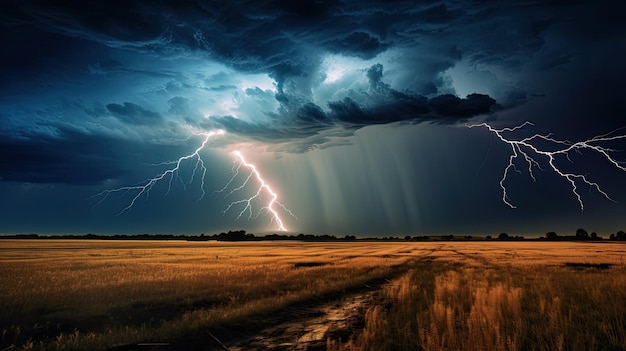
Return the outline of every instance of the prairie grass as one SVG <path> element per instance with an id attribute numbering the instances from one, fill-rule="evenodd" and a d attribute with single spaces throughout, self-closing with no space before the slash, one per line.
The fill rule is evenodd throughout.
<path id="1" fill-rule="evenodd" d="M 544 262 L 536 260 L 537 253 L 496 261 L 482 249 L 480 259 L 471 259 L 466 247 L 458 247 L 466 252 L 455 257 L 443 253 L 436 261 L 423 262 L 383 289 L 380 303 L 374 305 L 366 312 L 366 326 L 358 336 L 346 342 L 328 340 L 328 350 L 626 350 L 626 266 L 617 263 L 619 254 L 611 260 L 611 253 L 620 252 L 624 246 L 600 247 L 606 255 L 572 257 L 572 252 L 553 246 L 551 252 L 540 254 L 551 257 Z M 603 263 L 590 263 L 606 257 L 611 261 Z M 573 259 L 583 262 L 578 265 L 566 264 Z M 491 247 L 487 250 L 501 254 L 500 248 Z"/>
<path id="2" fill-rule="evenodd" d="M 169 340 L 208 327 L 233 322 L 257 314 L 267 314 L 294 303 L 318 298 L 360 285 L 374 278 L 386 276 L 396 267 L 414 256 L 396 253 L 405 246 L 391 245 L 358 245 L 285 242 L 278 243 L 164 242 L 37 240 L 32 241 L 2 240 L 0 244 L 0 349 L 14 344 L 25 349 L 65 350 L 104 349 L 113 345 L 153 340 Z"/>
<path id="3" fill-rule="evenodd" d="M 268 316 L 287 306 L 339 298 L 345 292 L 375 279 L 399 276 L 379 292 L 377 302 L 366 311 L 364 328 L 348 340 L 328 340 L 328 350 L 626 350 L 626 246 L 618 244 L 535 242 L 430 242 L 426 243 L 384 242 L 309 243 L 295 242 L 251 242 L 245 243 L 158 241 L 0 240 L 0 350 L 14 345 L 16 350 L 101 350 L 117 345 L 149 341 L 175 340 L 213 327 L 241 324 L 253 316 Z"/>

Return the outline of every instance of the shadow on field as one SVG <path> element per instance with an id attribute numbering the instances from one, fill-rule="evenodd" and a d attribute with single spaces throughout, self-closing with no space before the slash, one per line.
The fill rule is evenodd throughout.
<path id="1" fill-rule="evenodd" d="M 596 264 L 590 263 L 580 263 L 568 262 L 564 264 L 564 265 L 569 268 L 576 270 L 593 269 L 601 270 L 605 270 L 610 269 L 613 265 L 614 264 L 608 263 L 600 263 Z"/>

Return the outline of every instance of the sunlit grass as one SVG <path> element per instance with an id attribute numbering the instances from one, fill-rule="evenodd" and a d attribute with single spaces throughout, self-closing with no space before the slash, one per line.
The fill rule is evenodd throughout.
<path id="1" fill-rule="evenodd" d="M 357 330 L 350 340 L 328 340 L 329 350 L 626 350 L 626 246 L 614 243 L 601 244 L 556 242 L 440 242 L 418 243 L 347 242 L 341 243 L 259 242 L 244 243 L 157 241 L 1 240 L 0 247 L 0 349 L 13 345 L 22 350 L 99 350 L 116 345 L 146 341 L 174 340 L 214 327 L 245 322 L 249 317 L 268 315 L 287 306 L 339 298 L 344 292 L 381 277 L 392 279 L 399 272 L 406 272 L 383 288 L 376 303 L 366 313 L 364 330 Z"/>
<path id="2" fill-rule="evenodd" d="M 337 293 L 375 278 L 389 274 L 393 266 L 405 262 L 410 256 L 395 253 L 401 250 L 398 245 L 367 245 L 355 246 L 343 243 L 217 243 L 102 241 L 6 241 L 1 241 L 0 274 L 0 309 L 2 334 L 2 345 L 26 344 L 33 335 L 33 347 L 51 349 L 97 349 L 112 345 L 149 340 L 175 338 L 202 328 L 232 322 L 253 314 L 268 313 L 297 302 L 322 297 L 326 294 Z"/>
<path id="3" fill-rule="evenodd" d="M 572 252 L 550 245 L 553 250 L 542 254 L 550 257 L 546 264 L 536 260 L 537 256 L 523 255 L 499 261 L 482 251 L 482 266 L 466 256 L 440 255 L 441 260 L 423 263 L 383 289 L 382 302 L 371 307 L 366 314 L 366 327 L 358 336 L 347 342 L 327 341 L 330 350 L 626 350 L 626 266 L 617 263 L 619 255 L 572 256 Z M 597 264 L 582 264 L 583 269 L 574 269 L 563 261 L 575 259 L 579 262 L 596 262 L 599 257 L 615 265 L 610 268 Z M 619 246 L 608 248 L 594 246 L 614 254 Z M 577 247 L 574 252 L 582 253 L 586 247 Z M 502 254 L 500 250 L 493 250 L 498 256 Z"/>

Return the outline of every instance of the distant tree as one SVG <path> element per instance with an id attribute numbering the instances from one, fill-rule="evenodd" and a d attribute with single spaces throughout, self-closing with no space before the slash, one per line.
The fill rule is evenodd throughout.
<path id="1" fill-rule="evenodd" d="M 489 235 L 488 234 L 485 238 L 485 240 L 492 240 L 492 237 Z"/>
<path id="2" fill-rule="evenodd" d="M 587 231 L 585 229 L 581 228 L 580 228 L 576 230 L 576 238 L 580 240 L 585 240 L 589 239 L 589 235 Z"/>
<path id="3" fill-rule="evenodd" d="M 592 232 L 591 235 L 591 239 L 594 240 L 598 240 L 599 237 L 598 236 L 596 232 Z"/>
<path id="4" fill-rule="evenodd" d="M 315 237 L 315 240 L 318 241 L 330 241 L 337 240 L 337 238 L 333 235 L 323 234 L 325 235 L 320 235 Z"/>
<path id="5" fill-rule="evenodd" d="M 626 241 L 626 233 L 623 231 L 618 231 L 616 234 L 616 240 L 622 241 Z"/>
<path id="6" fill-rule="evenodd" d="M 254 240 L 255 238 L 254 234 L 249 233 L 247 234 L 245 230 L 241 230 L 237 231 L 230 231 L 227 233 L 221 233 L 217 236 L 217 240 L 220 241 L 241 241 Z"/>
<path id="7" fill-rule="evenodd" d="M 552 231 L 553 232 L 550 232 L 546 233 L 546 239 L 552 240 L 556 240 L 558 238 L 558 234 L 557 233 Z"/>
<path id="8" fill-rule="evenodd" d="M 499 240 L 507 240 L 509 239 L 509 235 L 508 234 L 503 232 L 504 233 L 500 233 L 498 237 Z"/>
<path id="9" fill-rule="evenodd" d="M 616 240 L 616 237 L 614 233 L 610 234 L 609 240 Z"/>
<path id="10" fill-rule="evenodd" d="M 411 240 L 411 236 L 410 235 L 406 235 L 404 238 L 405 241 L 410 241 Z"/>

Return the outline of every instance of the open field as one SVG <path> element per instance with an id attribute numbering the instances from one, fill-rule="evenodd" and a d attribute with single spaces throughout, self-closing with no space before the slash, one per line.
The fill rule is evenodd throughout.
<path id="1" fill-rule="evenodd" d="M 101 241 L 75 240 L 0 240 L 0 349 L 82 350 L 87 349 L 148 349 L 136 344 L 143 342 L 164 342 L 160 349 L 223 349 L 218 340 L 233 350 L 261 348 L 254 340 L 265 339 L 262 349 L 287 350 L 325 349 L 338 350 L 432 350 L 464 349 L 487 350 L 626 350 L 626 245 L 617 243 L 561 242 L 339 242 L 335 243 L 267 242 Z M 266 343 L 277 333 L 283 333 L 275 345 Z"/>

